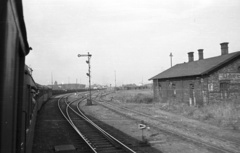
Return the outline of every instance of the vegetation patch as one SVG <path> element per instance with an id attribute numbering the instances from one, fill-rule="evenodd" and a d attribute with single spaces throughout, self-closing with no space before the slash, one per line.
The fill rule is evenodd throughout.
<path id="1" fill-rule="evenodd" d="M 126 102 L 142 103 L 152 103 L 153 101 L 153 97 L 150 95 L 145 94 L 141 93 L 139 93 L 126 100 Z"/>
<path id="2" fill-rule="evenodd" d="M 115 100 L 128 103 L 152 103 L 153 101 L 153 92 L 150 90 L 122 90 L 118 91 L 110 95 L 111 97 L 112 95 L 113 100 Z"/>
<path id="3" fill-rule="evenodd" d="M 196 119 L 205 122 L 219 126 L 229 129 L 236 130 L 240 130 L 240 104 L 238 101 L 234 102 L 222 102 L 210 104 L 203 107 L 196 107 L 190 106 L 184 103 L 172 101 L 169 101 L 165 103 L 159 103 L 160 109 L 163 109 L 170 112 L 180 114 L 184 116 Z"/>
<path id="4" fill-rule="evenodd" d="M 221 103 L 215 103 L 205 107 L 201 108 L 201 111 L 206 114 L 211 116 L 210 120 L 211 119 L 213 119 L 218 122 L 219 125 L 225 127 L 236 130 L 239 130 L 240 128 L 240 105 L 239 103 L 231 102 L 223 102 Z"/>
<path id="5" fill-rule="evenodd" d="M 202 107 L 198 107 L 190 106 L 186 103 L 184 103 L 174 100 L 168 101 L 170 100 L 160 101 L 154 101 L 153 98 L 153 94 L 152 90 L 120 90 L 108 95 L 108 99 L 110 99 L 121 102 L 128 103 L 130 103 L 154 104 L 154 105 L 156 109 L 160 109 L 177 114 L 182 115 L 186 117 L 191 118 L 205 122 L 211 124 L 225 128 L 233 130 L 240 130 L 240 99 L 235 101 L 236 102 L 225 102 L 211 103 L 208 105 Z"/>

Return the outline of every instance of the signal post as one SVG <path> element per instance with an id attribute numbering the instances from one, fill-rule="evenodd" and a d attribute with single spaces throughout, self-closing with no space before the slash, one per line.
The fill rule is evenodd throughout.
<path id="1" fill-rule="evenodd" d="M 88 57 L 88 60 L 86 62 L 88 65 L 88 73 L 85 74 L 89 77 L 89 99 L 87 99 L 87 103 L 88 105 L 92 105 L 91 94 L 91 69 L 90 60 L 92 55 L 90 53 L 89 55 L 89 51 L 88 54 L 78 54 L 78 57 Z"/>

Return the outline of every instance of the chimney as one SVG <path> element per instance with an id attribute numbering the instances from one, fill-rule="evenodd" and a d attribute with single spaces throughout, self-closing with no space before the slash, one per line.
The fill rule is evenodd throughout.
<path id="1" fill-rule="evenodd" d="M 224 42 L 220 44 L 221 46 L 221 55 L 225 55 L 228 54 L 228 42 Z"/>
<path id="2" fill-rule="evenodd" d="M 195 61 L 194 60 L 194 52 L 189 52 L 188 55 L 189 62 Z"/>
<path id="3" fill-rule="evenodd" d="M 203 54 L 203 49 L 198 49 L 199 59 L 200 60 L 204 59 Z"/>

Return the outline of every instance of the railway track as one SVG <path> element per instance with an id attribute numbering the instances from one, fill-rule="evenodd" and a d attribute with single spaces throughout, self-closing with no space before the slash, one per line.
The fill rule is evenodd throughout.
<path id="1" fill-rule="evenodd" d="M 201 136 L 192 136 L 192 135 L 188 133 L 191 131 L 185 131 L 181 132 L 177 131 L 173 128 L 169 128 L 170 123 L 167 121 L 160 118 L 152 117 L 154 116 L 142 112 L 127 108 L 127 107 L 117 105 L 117 104 L 110 103 L 110 101 L 103 100 L 102 97 L 104 95 L 98 94 L 95 99 L 94 101 L 109 109 L 110 109 L 115 112 L 135 120 L 140 120 L 144 119 L 148 124 L 149 125 L 154 128 L 169 133 L 169 134 L 177 136 L 183 139 L 195 144 L 200 145 L 216 152 L 223 153 L 236 153 L 240 152 L 238 148 L 239 143 L 237 142 L 231 141 L 215 136 L 210 136 L 208 140 L 206 140 Z M 150 118 L 154 123 L 147 122 Z M 226 145 L 222 145 L 223 143 L 228 144 Z M 108 93 L 104 93 L 105 96 Z M 222 143 L 218 143 L 219 140 Z M 173 126 L 175 125 L 170 125 Z M 216 140 L 218 141 L 213 141 Z"/>
<path id="2" fill-rule="evenodd" d="M 135 151 L 130 148 L 105 131 L 88 118 L 83 113 L 80 108 L 80 103 L 87 98 L 84 98 L 84 97 L 71 100 L 71 101 L 65 99 L 69 99 L 70 95 L 62 97 L 58 102 L 58 105 L 59 109 L 64 117 L 78 134 L 85 142 L 88 146 L 91 151 L 91 152 L 98 153 L 135 153 Z"/>

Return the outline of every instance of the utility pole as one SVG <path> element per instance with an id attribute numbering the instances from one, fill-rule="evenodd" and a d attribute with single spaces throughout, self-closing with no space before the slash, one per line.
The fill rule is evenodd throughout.
<path id="1" fill-rule="evenodd" d="M 115 90 L 116 88 L 116 71 L 114 71 L 115 73 Z"/>
<path id="2" fill-rule="evenodd" d="M 88 105 L 92 105 L 91 94 L 91 69 L 90 60 L 92 55 L 90 53 L 89 55 L 89 51 L 88 54 L 78 54 L 78 57 L 85 56 L 89 57 L 87 58 L 89 59 L 85 62 L 88 64 L 88 73 L 85 74 L 89 77 L 89 98 L 87 102 Z"/>
<path id="3" fill-rule="evenodd" d="M 69 91 L 70 89 L 70 83 L 69 85 L 70 81 L 69 83 L 69 76 L 68 78 L 68 83 L 67 87 Z"/>
<path id="4" fill-rule="evenodd" d="M 77 91 L 78 87 L 78 83 L 77 85 L 78 81 L 76 77 L 76 84 L 75 88 Z"/>
<path id="5" fill-rule="evenodd" d="M 51 71 L 51 80 L 52 90 L 53 88 L 53 75 Z"/>
<path id="6" fill-rule="evenodd" d="M 170 62 L 172 68 L 172 59 L 173 55 L 174 54 L 170 53 Z"/>

